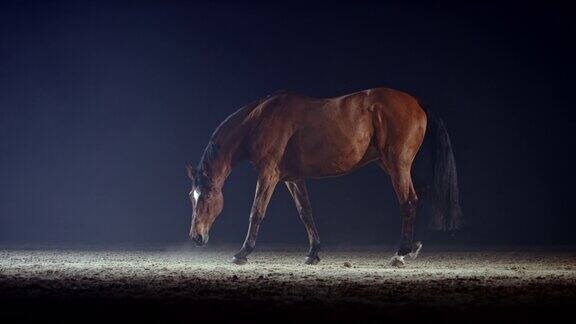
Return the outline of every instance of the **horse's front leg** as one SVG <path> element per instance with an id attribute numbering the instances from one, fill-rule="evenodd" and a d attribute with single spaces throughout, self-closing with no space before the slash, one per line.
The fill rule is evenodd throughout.
<path id="1" fill-rule="evenodd" d="M 232 262 L 236 264 L 245 264 L 247 261 L 247 257 L 254 249 L 260 225 L 265 216 L 267 206 L 278 181 L 279 177 L 278 172 L 273 169 L 267 169 L 260 172 L 258 178 L 255 196 L 250 215 L 249 224 L 247 235 L 242 247 L 234 256 Z"/>

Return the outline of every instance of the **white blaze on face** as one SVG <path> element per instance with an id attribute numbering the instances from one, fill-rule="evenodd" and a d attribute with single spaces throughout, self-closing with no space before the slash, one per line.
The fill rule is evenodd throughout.
<path id="1" fill-rule="evenodd" d="M 200 196 L 200 192 L 196 189 L 192 191 L 191 191 L 189 195 L 190 195 L 191 199 L 192 197 L 194 201 L 194 204 L 196 204 L 198 200 L 198 199 Z"/>
<path id="2" fill-rule="evenodd" d="M 196 188 L 193 192 L 193 196 L 195 203 L 197 202 L 199 197 L 200 197 L 200 193 Z"/>

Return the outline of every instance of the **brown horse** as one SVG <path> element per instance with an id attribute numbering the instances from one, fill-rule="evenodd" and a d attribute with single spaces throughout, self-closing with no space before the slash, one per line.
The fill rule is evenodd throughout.
<path id="1" fill-rule="evenodd" d="M 419 242 L 413 244 L 413 233 L 418 199 L 411 177 L 412 164 L 425 136 L 428 122 L 435 129 L 427 131 L 434 137 L 434 182 L 429 188 L 431 199 L 436 202 L 431 209 L 434 215 L 432 225 L 438 228 L 455 228 L 460 218 L 456 172 L 449 139 L 441 120 L 429 117 L 414 97 L 400 91 L 384 88 L 375 88 L 335 98 L 319 99 L 282 91 L 247 105 L 229 116 L 214 132 L 196 169 L 188 166 L 188 175 L 192 181 L 191 199 L 193 210 L 190 238 L 199 246 L 207 243 L 211 226 L 223 208 L 222 186 L 235 164 L 242 160 L 249 160 L 259 172 L 255 196 L 250 215 L 248 232 L 242 248 L 234 255 L 233 263 L 244 264 L 254 248 L 260 225 L 264 217 L 268 203 L 277 184 L 283 180 L 293 198 L 309 237 L 310 249 L 305 262 L 312 265 L 319 262 L 320 239 L 313 219 L 305 179 L 340 176 L 371 162 L 377 162 L 390 176 L 401 208 L 402 222 L 400 248 L 390 263 L 395 266 L 404 266 L 404 255 L 416 256 L 421 246 Z"/>

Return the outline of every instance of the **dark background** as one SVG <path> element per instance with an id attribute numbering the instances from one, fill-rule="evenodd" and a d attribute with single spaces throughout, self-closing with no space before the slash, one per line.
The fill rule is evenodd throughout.
<path id="1" fill-rule="evenodd" d="M 13 1 L 0 4 L 0 242 L 75 242 L 176 242 L 186 240 L 190 221 L 189 184 L 184 171 L 186 162 L 197 162 L 213 129 L 228 115 L 245 104 L 281 88 L 319 97 L 330 97 L 379 86 L 395 87 L 418 97 L 444 118 L 451 134 L 459 171 L 463 208 L 468 227 L 451 239 L 455 241 L 490 243 L 576 243 L 573 189 L 574 66 L 576 30 L 570 9 L 557 5 L 470 5 L 437 2 L 424 4 L 329 3 L 253 4 L 144 1 L 123 2 L 85 1 Z M 309 182 L 309 189 L 321 237 L 326 244 L 366 244 L 395 242 L 399 234 L 399 215 L 389 179 L 375 166 L 368 166 L 348 176 Z M 233 171 L 225 188 L 225 208 L 210 234 L 214 243 L 242 243 L 255 184 L 255 173 L 247 163 Z M 274 196 L 258 242 L 306 244 L 305 232 L 284 186 L 279 186 Z"/>

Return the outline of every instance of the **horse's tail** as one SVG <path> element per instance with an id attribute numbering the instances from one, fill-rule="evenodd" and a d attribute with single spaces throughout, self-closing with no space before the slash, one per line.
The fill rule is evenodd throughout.
<path id="1" fill-rule="evenodd" d="M 442 119 L 427 109 L 428 126 L 426 135 L 430 150 L 432 177 L 430 186 L 426 190 L 426 195 L 431 216 L 429 223 L 429 228 L 440 230 L 451 230 L 458 229 L 463 223 L 460 201 L 456 165 L 450 138 Z"/>

